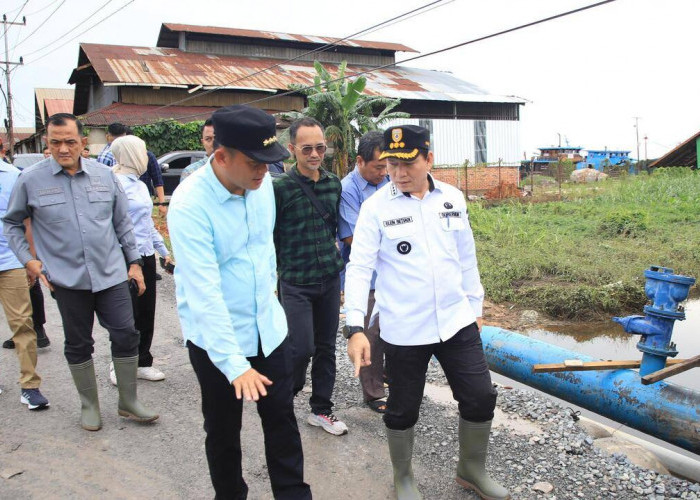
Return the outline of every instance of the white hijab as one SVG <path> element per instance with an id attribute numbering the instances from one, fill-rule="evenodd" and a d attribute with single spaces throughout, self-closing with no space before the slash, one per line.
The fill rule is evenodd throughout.
<path id="1" fill-rule="evenodd" d="M 116 160 L 116 164 L 112 170 L 117 174 L 135 174 L 138 178 L 145 173 L 147 169 L 148 159 L 146 145 L 143 140 L 133 135 L 129 135 L 116 138 L 111 145 L 111 150 Z"/>

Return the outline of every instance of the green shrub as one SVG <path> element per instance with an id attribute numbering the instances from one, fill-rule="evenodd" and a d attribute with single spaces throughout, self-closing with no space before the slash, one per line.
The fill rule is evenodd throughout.
<path id="1" fill-rule="evenodd" d="M 606 214 L 601 221 L 599 225 L 599 230 L 601 234 L 608 236 L 615 236 L 620 235 L 630 237 L 637 237 L 647 229 L 647 221 L 648 217 L 646 213 L 639 210 L 619 209 Z"/>
<path id="2" fill-rule="evenodd" d="M 157 157 L 171 151 L 182 150 L 201 150 L 201 128 L 204 122 L 202 121 L 196 121 L 184 124 L 173 120 L 163 120 L 152 124 L 146 125 L 141 125 L 133 127 L 134 135 L 142 139 L 146 142 L 148 149 L 152 151 Z"/>

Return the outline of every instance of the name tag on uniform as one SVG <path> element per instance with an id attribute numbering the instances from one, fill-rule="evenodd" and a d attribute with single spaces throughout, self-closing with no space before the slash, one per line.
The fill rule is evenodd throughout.
<path id="1" fill-rule="evenodd" d="M 410 216 L 406 217 L 404 217 L 388 220 L 383 221 L 384 228 L 385 227 L 391 227 L 404 224 L 411 223 L 413 222 L 413 218 Z"/>
<path id="2" fill-rule="evenodd" d="M 54 187 L 52 188 L 47 188 L 36 190 L 37 197 L 38 196 L 46 196 L 56 194 L 61 194 L 64 192 L 63 188 L 59 187 Z"/>
<path id="3" fill-rule="evenodd" d="M 461 218 L 461 212 L 459 211 L 448 211 L 444 212 L 440 212 L 439 215 L 441 219 L 454 218 Z"/>

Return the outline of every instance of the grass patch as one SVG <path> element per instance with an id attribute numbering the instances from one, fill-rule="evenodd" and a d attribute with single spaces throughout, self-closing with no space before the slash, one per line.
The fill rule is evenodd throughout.
<path id="1" fill-rule="evenodd" d="M 700 173 L 684 168 L 660 169 L 652 175 L 631 176 L 590 185 L 567 185 L 563 192 L 563 200 L 538 203 L 508 202 L 488 207 L 479 203 L 469 203 L 470 218 L 476 242 L 482 279 L 488 297 L 496 302 L 510 302 L 537 309 L 557 318 L 576 319 L 594 319 L 613 314 L 640 313 L 645 302 L 643 271 L 651 265 L 670 267 L 677 273 L 700 278 Z"/>

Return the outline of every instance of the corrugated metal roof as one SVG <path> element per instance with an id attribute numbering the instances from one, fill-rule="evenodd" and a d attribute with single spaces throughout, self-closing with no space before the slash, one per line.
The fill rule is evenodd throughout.
<path id="1" fill-rule="evenodd" d="M 160 119 L 178 119 L 184 116 L 183 123 L 201 119 L 206 120 L 218 108 L 214 107 L 184 106 L 173 106 L 165 108 L 153 105 L 142 105 L 118 103 L 113 104 L 78 117 L 86 126 L 106 126 L 112 123 L 117 122 L 130 125 L 153 122 Z"/>
<path id="2" fill-rule="evenodd" d="M 698 157 L 697 141 L 700 140 L 700 131 L 649 165 L 650 168 L 663 167 L 684 166 L 694 168 L 698 168 L 700 164 Z"/>
<path id="3" fill-rule="evenodd" d="M 316 72 L 312 62 L 297 61 L 290 63 L 281 60 L 234 56 L 212 56 L 186 52 L 171 48 L 150 48 L 82 43 L 81 48 L 104 85 L 180 87 L 184 88 L 198 85 L 213 87 L 231 84 L 233 88 L 243 88 L 268 92 L 275 90 L 287 91 L 290 84 L 312 85 Z M 399 66 L 373 71 L 366 75 L 367 79 L 366 93 L 392 98 L 443 101 L 507 103 L 525 103 L 521 98 L 491 95 L 477 86 L 459 79 L 449 73 Z M 345 73 L 350 75 L 373 70 L 370 66 L 348 65 Z M 326 68 L 332 73 L 337 67 L 326 63 Z M 75 70 L 69 83 L 75 83 L 77 76 Z"/>
<path id="4" fill-rule="evenodd" d="M 15 144 L 20 141 L 29 137 L 35 133 L 35 127 L 13 127 L 13 137 Z M 4 126 L 0 130 L 0 140 L 3 144 L 7 145 L 9 143 L 7 130 Z"/>
<path id="5" fill-rule="evenodd" d="M 57 113 L 73 113 L 73 99 L 45 99 L 44 102 L 48 116 L 53 115 Z"/>
<path id="6" fill-rule="evenodd" d="M 64 104 L 58 104 L 54 102 L 52 105 L 57 110 L 60 106 L 60 111 L 49 111 L 49 115 L 54 114 L 54 112 L 63 112 L 72 113 L 73 109 L 74 89 L 41 88 L 35 88 L 35 98 L 37 107 L 41 116 L 41 122 L 44 123 L 46 118 L 44 111 L 44 104 L 46 100 L 60 101 Z M 66 101 L 70 101 L 70 107 L 68 108 L 64 106 Z"/>
<path id="7" fill-rule="evenodd" d="M 182 32 L 226 36 L 258 39 L 275 40 L 279 40 L 319 44 L 323 45 L 337 42 L 337 45 L 343 46 L 406 52 L 418 52 L 402 44 L 374 41 L 369 41 L 352 39 L 344 40 L 339 43 L 337 38 L 313 35 L 304 35 L 285 33 L 242 29 L 219 27 L 190 25 L 173 23 L 162 23 L 163 27 L 174 32 Z"/>

